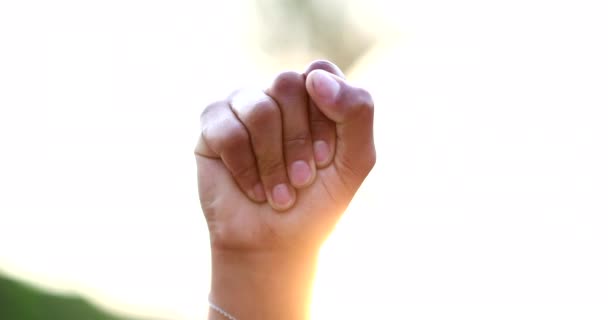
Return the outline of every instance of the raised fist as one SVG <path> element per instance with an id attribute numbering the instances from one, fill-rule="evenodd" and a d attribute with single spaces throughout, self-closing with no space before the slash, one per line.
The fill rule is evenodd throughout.
<path id="1" fill-rule="evenodd" d="M 266 250 L 296 249 L 303 245 L 319 246 L 329 233 L 361 184 L 375 163 L 375 151 L 373 139 L 373 103 L 369 92 L 346 83 L 342 72 L 334 65 L 325 61 L 316 61 L 311 64 L 305 73 L 285 72 L 278 75 L 267 90 L 238 90 L 226 99 L 209 105 L 201 115 L 202 134 L 196 148 L 200 200 L 207 220 L 213 249 Z"/>

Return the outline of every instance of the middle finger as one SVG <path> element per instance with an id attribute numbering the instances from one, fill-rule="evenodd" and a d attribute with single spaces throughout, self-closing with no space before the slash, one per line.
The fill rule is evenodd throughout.
<path id="1" fill-rule="evenodd" d="M 261 180 L 270 204 L 275 210 L 285 210 L 291 207 L 295 201 L 296 194 L 288 179 L 283 155 L 281 113 L 279 108 L 273 99 L 261 91 L 253 90 L 241 90 L 231 97 L 230 104 L 233 111 L 248 130 L 256 159 Z"/>

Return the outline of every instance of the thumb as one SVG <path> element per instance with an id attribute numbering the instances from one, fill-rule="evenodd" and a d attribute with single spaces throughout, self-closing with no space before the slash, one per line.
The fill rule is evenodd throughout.
<path id="1" fill-rule="evenodd" d="M 372 168 L 375 163 L 376 156 L 373 138 L 373 121 L 374 105 L 371 96 L 366 90 L 352 86 L 339 77 L 322 70 L 315 70 L 308 74 L 306 81 L 306 88 L 310 97 L 324 115 L 336 124 L 336 150 L 334 164 L 343 180 L 356 190 Z"/>

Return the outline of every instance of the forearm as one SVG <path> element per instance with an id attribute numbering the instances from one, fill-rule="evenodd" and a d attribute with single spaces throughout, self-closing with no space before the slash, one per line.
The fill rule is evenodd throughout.
<path id="1" fill-rule="evenodd" d="M 282 252 L 249 253 L 230 251 L 212 250 L 212 286 L 210 296 L 210 300 L 239 320 L 253 320 L 257 319 L 270 320 L 288 319 L 293 320 L 304 320 L 309 318 L 309 306 L 316 265 L 317 250 Z M 224 316 L 213 310 L 209 309 L 209 320 L 227 320 Z"/>

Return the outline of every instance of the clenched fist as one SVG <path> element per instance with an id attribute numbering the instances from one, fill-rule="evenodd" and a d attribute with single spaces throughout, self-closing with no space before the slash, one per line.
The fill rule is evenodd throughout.
<path id="1" fill-rule="evenodd" d="M 307 279 L 310 268 L 319 247 L 330 232 L 375 163 L 375 151 L 373 137 L 373 103 L 369 92 L 346 83 L 342 72 L 334 65 L 325 61 L 318 61 L 311 64 L 305 73 L 287 72 L 278 75 L 271 86 L 265 90 L 239 90 L 224 100 L 209 105 L 201 115 L 202 134 L 196 148 L 200 200 L 210 231 L 213 260 L 213 281 L 211 298 L 247 319 L 300 319 L 286 310 L 265 310 L 262 302 L 256 300 L 254 309 L 244 307 L 248 298 L 234 300 L 238 292 L 222 293 L 239 283 L 230 284 L 235 278 L 253 288 L 256 281 L 249 278 L 272 271 L 265 280 L 265 295 L 271 292 L 275 275 L 280 278 L 294 276 Z M 281 297 L 267 297 L 275 301 L 285 299 L 283 306 L 296 303 L 288 299 L 290 288 L 284 289 Z M 306 297 L 305 288 L 296 288 L 292 295 Z M 282 278 L 280 286 L 303 286 Z"/>

